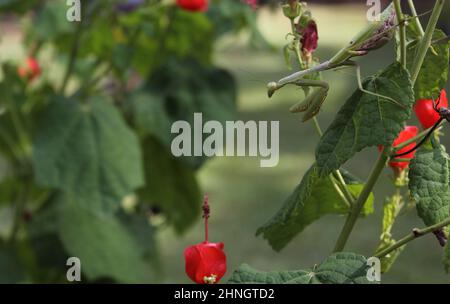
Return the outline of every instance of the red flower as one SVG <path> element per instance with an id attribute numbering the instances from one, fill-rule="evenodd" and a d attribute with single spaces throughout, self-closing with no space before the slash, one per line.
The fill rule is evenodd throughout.
<path id="1" fill-rule="evenodd" d="M 198 12 L 202 12 L 207 10 L 208 6 L 208 0 L 177 0 L 177 5 L 181 8 L 189 11 Z"/>
<path id="2" fill-rule="evenodd" d="M 205 198 L 203 208 L 203 217 L 205 220 L 205 242 L 192 246 L 186 248 L 184 252 L 185 260 L 185 267 L 186 273 L 191 280 L 199 284 L 214 284 L 219 282 L 226 272 L 227 268 L 226 263 L 226 256 L 223 250 L 225 244 L 221 243 L 212 243 L 208 242 L 208 221 L 210 209 L 209 208 L 207 195 Z"/>
<path id="3" fill-rule="evenodd" d="M 417 100 L 414 109 L 415 113 L 424 129 L 427 129 L 433 126 L 440 118 L 439 114 L 433 109 L 433 100 L 429 99 Z M 443 107 L 448 108 L 448 101 L 446 91 L 442 89 L 440 96 L 440 101 L 438 107 Z"/>
<path id="4" fill-rule="evenodd" d="M 256 10 L 258 7 L 258 0 L 246 0 L 246 3 L 254 10 Z"/>
<path id="5" fill-rule="evenodd" d="M 41 70 L 40 66 L 38 62 L 34 57 L 30 56 L 29 56 L 26 61 L 26 65 L 22 66 L 18 68 L 18 74 L 23 78 L 27 78 L 30 82 L 36 78 L 41 74 Z"/>
<path id="6" fill-rule="evenodd" d="M 400 133 L 396 140 L 393 143 L 393 147 L 394 147 L 414 137 L 418 134 L 419 130 L 416 126 L 406 126 L 404 130 Z M 389 166 L 394 169 L 399 171 L 403 170 L 408 167 L 409 162 L 399 162 L 391 161 L 390 163 L 389 161 Z M 414 148 L 416 143 L 414 142 L 396 152 L 396 154 L 400 154 L 406 152 L 410 149 Z M 412 159 L 414 156 L 416 151 L 407 154 L 401 157 L 401 158 L 406 159 Z M 379 150 L 382 150 L 382 147 L 380 147 Z"/>
<path id="7" fill-rule="evenodd" d="M 318 46 L 318 31 L 316 22 L 313 20 L 311 20 L 306 27 L 307 28 L 301 29 L 301 33 L 302 37 L 300 42 L 301 42 L 303 52 L 309 54 L 313 53 L 317 48 Z"/>

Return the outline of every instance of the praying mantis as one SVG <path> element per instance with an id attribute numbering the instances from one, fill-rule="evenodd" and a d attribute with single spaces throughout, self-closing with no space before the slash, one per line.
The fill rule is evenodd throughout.
<path id="1" fill-rule="evenodd" d="M 329 88 L 329 84 L 325 81 L 310 79 L 306 79 L 305 76 L 315 73 L 330 70 L 335 70 L 339 68 L 346 67 L 355 68 L 359 90 L 367 94 L 377 97 L 381 100 L 385 100 L 391 102 L 400 107 L 405 108 L 405 106 L 394 99 L 388 96 L 381 95 L 364 89 L 361 78 L 361 69 L 357 62 L 351 60 L 355 57 L 366 55 L 371 51 L 382 47 L 392 40 L 394 36 L 396 27 L 400 25 L 395 23 L 397 15 L 393 4 L 390 4 L 380 15 L 379 21 L 372 22 L 368 26 L 352 39 L 350 43 L 339 51 L 331 59 L 310 68 L 296 72 L 275 82 L 271 82 L 267 85 L 268 89 L 268 96 L 272 97 L 275 92 L 288 84 L 292 84 L 303 88 L 308 87 L 314 87 L 311 93 L 307 95 L 305 99 L 290 108 L 291 113 L 299 113 L 304 112 L 303 119 L 304 123 L 317 115 L 328 94 Z M 406 22 L 418 16 L 414 16 L 403 20 Z"/>

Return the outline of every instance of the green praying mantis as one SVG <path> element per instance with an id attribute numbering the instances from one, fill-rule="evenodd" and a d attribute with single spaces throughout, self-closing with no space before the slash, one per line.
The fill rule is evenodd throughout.
<path id="1" fill-rule="evenodd" d="M 302 87 L 313 88 L 312 92 L 306 96 L 304 100 L 290 108 L 290 112 L 297 113 L 304 112 L 303 118 L 303 122 L 307 121 L 317 115 L 328 94 L 329 86 L 327 82 L 319 80 L 310 79 L 306 79 L 305 76 L 315 73 L 330 70 L 334 70 L 344 67 L 351 67 L 356 69 L 356 73 L 359 89 L 365 93 L 393 103 L 400 107 L 404 108 L 406 107 L 391 97 L 381 95 L 364 89 L 361 79 L 361 70 L 359 65 L 352 58 L 365 55 L 372 51 L 382 47 L 392 40 L 395 34 L 395 28 L 400 24 L 396 24 L 396 13 L 393 3 L 380 14 L 379 21 L 372 22 L 351 40 L 349 44 L 338 52 L 331 59 L 317 65 L 308 69 L 302 70 L 285 77 L 276 82 L 271 82 L 267 85 L 269 98 L 278 90 L 286 85 L 291 84 Z M 418 16 L 403 20 L 406 22 Z"/>

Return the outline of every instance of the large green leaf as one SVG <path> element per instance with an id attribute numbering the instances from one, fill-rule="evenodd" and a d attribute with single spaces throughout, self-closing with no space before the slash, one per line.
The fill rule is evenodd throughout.
<path id="1" fill-rule="evenodd" d="M 17 256 L 17 252 L 11 247 L 1 244 L 0 245 L 0 284 L 8 284 L 25 282 L 26 276 L 23 267 L 20 262 Z"/>
<path id="2" fill-rule="evenodd" d="M 91 280 L 97 279 L 110 278 L 114 279 L 120 282 L 129 283 L 143 282 L 150 279 L 151 271 L 150 265 L 144 261 L 145 250 L 124 224 L 115 217 L 100 217 L 85 210 L 65 197 L 60 211 L 58 220 L 59 226 L 59 235 L 68 253 L 80 259 L 83 273 Z"/>
<path id="3" fill-rule="evenodd" d="M 218 120 L 223 123 L 234 118 L 236 102 L 236 85 L 232 76 L 225 70 L 203 66 L 197 62 L 189 60 L 179 62 L 172 61 L 163 66 L 152 74 L 147 83 L 142 89 L 132 95 L 127 101 L 133 115 L 133 122 L 143 135 L 152 135 L 157 138 L 168 147 L 174 137 L 179 134 L 171 134 L 171 127 L 173 122 L 181 120 L 189 122 L 193 127 L 194 113 L 201 113 L 204 121 Z M 202 164 L 206 157 L 184 156 L 180 158 L 197 168 Z"/>
<path id="4" fill-rule="evenodd" d="M 246 283 L 271 284 L 359 284 L 370 283 L 367 279 L 367 273 L 368 267 L 365 257 L 352 253 L 347 253 L 343 252 L 334 254 L 329 257 L 323 262 L 311 270 L 283 271 L 278 271 L 264 272 L 256 270 L 245 264 L 239 267 L 233 274 L 228 283 L 248 284 Z"/>
<path id="5" fill-rule="evenodd" d="M 107 99 L 100 97 L 93 97 L 85 104 L 69 100 L 57 100 L 50 103 L 43 116 L 34 141 L 33 161 L 37 184 L 59 189 L 77 195 L 77 201 L 85 207 L 96 212 L 111 212 L 115 210 L 123 197 L 143 185 L 143 178 L 141 154 L 139 145 L 135 134 L 128 128 L 117 110 Z"/>
<path id="6" fill-rule="evenodd" d="M 349 212 L 348 208 L 344 203 L 334 188 L 329 176 L 323 178 L 319 177 L 317 165 L 313 165 L 304 176 L 301 182 L 290 196 L 276 215 L 257 231 L 257 235 L 263 234 L 264 238 L 268 240 L 273 249 L 278 251 L 282 249 L 299 233 L 311 223 L 316 220 L 327 214 L 345 214 Z M 363 184 L 351 182 L 345 173 L 349 189 L 356 198 L 361 191 Z M 366 202 L 363 214 L 371 213 L 374 200 L 372 193 Z"/>
<path id="7" fill-rule="evenodd" d="M 447 82 L 449 70 L 449 54 L 450 42 L 446 43 L 434 44 L 428 51 L 414 87 L 415 96 L 416 100 L 425 99 L 429 99 L 432 97 L 437 98 Z M 416 40 L 408 44 L 407 53 L 407 59 L 408 67 L 412 67 L 414 62 L 417 49 L 418 41 Z M 433 38 L 435 40 L 448 36 L 443 31 L 436 29 Z"/>
<path id="8" fill-rule="evenodd" d="M 169 222 L 173 224 L 176 231 L 181 232 L 183 231 L 197 220 L 200 214 L 201 196 L 200 189 L 196 179 L 194 170 L 187 164 L 171 155 L 169 150 L 152 137 L 148 137 L 143 144 L 144 161 L 146 185 L 139 192 L 140 199 L 151 205 L 160 207 Z"/>
<path id="9" fill-rule="evenodd" d="M 448 156 L 443 146 L 433 139 L 431 143 L 423 146 L 419 149 L 410 164 L 409 179 L 409 187 L 412 197 L 416 203 L 417 209 L 419 215 L 427 226 L 435 224 L 449 217 L 450 211 L 450 207 L 449 202 L 450 198 L 449 185 L 449 177 Z"/>
<path id="10" fill-rule="evenodd" d="M 392 98 L 404 106 L 404 109 L 390 100 L 363 93 L 359 89 L 348 99 L 336 116 L 334 120 L 322 137 L 316 150 L 317 165 L 320 176 L 325 176 L 337 169 L 355 154 L 365 148 L 379 145 L 390 146 L 404 127 L 404 123 L 410 116 L 414 98 L 412 87 L 408 72 L 398 63 L 394 63 L 382 72 L 364 81 L 364 88 L 369 91 Z"/>

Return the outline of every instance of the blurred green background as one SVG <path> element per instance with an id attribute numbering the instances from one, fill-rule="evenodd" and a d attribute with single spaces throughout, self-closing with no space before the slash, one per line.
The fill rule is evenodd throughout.
<path id="1" fill-rule="evenodd" d="M 314 160 L 314 149 L 319 139 L 311 123 L 301 123 L 300 117 L 289 113 L 289 107 L 303 98 L 303 91 L 295 88 L 287 88 L 279 92 L 271 100 L 267 97 L 266 84 L 289 73 L 284 62 L 282 48 L 286 43 L 285 36 L 290 30 L 290 25 L 279 9 L 273 10 L 263 7 L 258 14 L 258 27 L 275 50 L 249 48 L 247 34 L 223 36 L 214 48 L 214 60 L 216 64 L 232 72 L 237 79 L 239 91 L 237 120 L 255 120 L 280 121 L 280 160 L 278 166 L 271 168 L 260 168 L 259 158 L 218 157 L 208 161 L 199 171 L 199 179 L 203 191 L 209 194 L 212 213 L 210 220 L 210 240 L 214 242 L 224 242 L 228 261 L 228 272 L 223 281 L 243 262 L 261 270 L 308 268 L 320 262 L 330 254 L 344 221 L 343 217 L 327 216 L 309 226 L 280 253 L 273 251 L 264 239 L 255 237 L 256 230 L 276 213 Z M 351 4 L 316 4 L 312 1 L 310 7 L 319 27 L 319 48 L 315 54 L 323 61 L 330 57 L 353 37 L 366 22 L 366 6 Z M 450 276 L 445 274 L 441 261 L 442 250 L 433 236 L 429 235 L 408 245 L 388 274 L 382 277 L 382 283 L 450 283 Z M 181 236 L 176 235 L 172 228 L 161 228 L 156 238 L 161 256 L 159 261 L 161 272 L 157 282 L 170 283 L 190 283 L 184 272 L 183 251 L 185 247 L 201 242 L 203 237 L 203 226 L 200 219 L 193 228 Z M 391 170 L 386 169 L 375 188 L 375 214 L 358 222 L 347 246 L 349 251 L 371 256 L 378 244 L 381 230 L 382 207 L 385 196 L 392 194 Z M 357 87 L 355 71 L 350 69 L 333 72 L 325 72 L 323 76 L 331 85 L 329 96 L 318 118 L 323 130 L 327 127 L 340 107 Z M 389 45 L 358 60 L 362 67 L 362 75 L 369 75 L 390 64 L 394 59 L 394 44 Z M 24 52 L 19 46 L 18 27 L 5 22 L 2 32 L 6 33 L 0 45 L 2 59 L 24 57 Z M 361 152 L 344 167 L 361 179 L 365 180 L 378 154 L 376 147 Z M 409 210 L 400 216 L 394 229 L 394 237 L 398 238 L 410 232 L 413 227 L 423 227 L 422 221 L 417 217 L 415 210 Z M 450 136 L 443 136 L 442 141 L 447 147 L 450 143 Z M 410 124 L 418 124 L 414 117 Z M 449 134 L 447 125 L 444 132 Z"/>
<path id="2" fill-rule="evenodd" d="M 280 91 L 270 100 L 266 95 L 265 84 L 288 73 L 281 50 L 285 43 L 284 36 L 289 30 L 289 24 L 279 11 L 263 10 L 259 16 L 259 27 L 267 39 L 276 46 L 277 52 L 251 50 L 246 47 L 245 40 L 223 39 L 215 51 L 216 62 L 232 71 L 239 81 L 238 118 L 244 120 L 280 120 L 280 161 L 278 166 L 273 168 L 259 168 L 259 160 L 255 158 L 216 158 L 208 162 L 200 171 L 200 181 L 203 188 L 210 196 L 212 215 L 210 222 L 210 240 L 224 242 L 228 260 L 228 276 L 240 264 L 245 262 L 260 270 L 291 269 L 310 267 L 327 257 L 332 249 L 345 219 L 337 216 L 327 216 L 308 227 L 283 250 L 279 253 L 274 252 L 263 238 L 255 238 L 255 231 L 277 211 L 314 160 L 314 149 L 319 139 L 311 123 L 302 124 L 298 116 L 289 113 L 288 108 L 303 97 L 302 91 L 293 88 Z M 382 283 L 450 283 L 450 276 L 445 274 L 441 261 L 442 250 L 432 235 L 409 244 L 388 274 L 382 276 Z M 319 27 L 319 47 L 316 55 L 322 60 L 327 59 L 351 39 L 366 22 L 366 7 L 361 5 L 311 5 L 311 9 Z M 347 246 L 348 250 L 370 256 L 377 246 L 381 228 L 382 205 L 385 197 L 392 194 L 391 171 L 387 168 L 375 188 L 375 214 L 358 222 Z M 203 225 L 199 223 L 182 238 L 176 237 L 170 229 L 159 234 L 165 282 L 189 283 L 183 272 L 184 262 L 182 253 L 185 246 L 201 241 Z M 318 118 L 322 128 L 326 128 L 341 105 L 356 88 L 356 77 L 353 70 L 344 70 L 336 72 L 324 72 L 323 76 L 331 85 L 330 94 Z M 393 62 L 394 45 L 392 44 L 359 60 L 362 66 L 363 75 L 369 75 Z M 365 180 L 378 153 L 375 147 L 357 155 L 345 168 Z M 410 232 L 413 227 L 423 227 L 414 209 L 400 216 L 394 230 L 394 237 L 400 237 Z M 450 145 L 450 137 L 443 136 L 443 144 Z M 414 117 L 410 124 L 418 124 Z"/>

